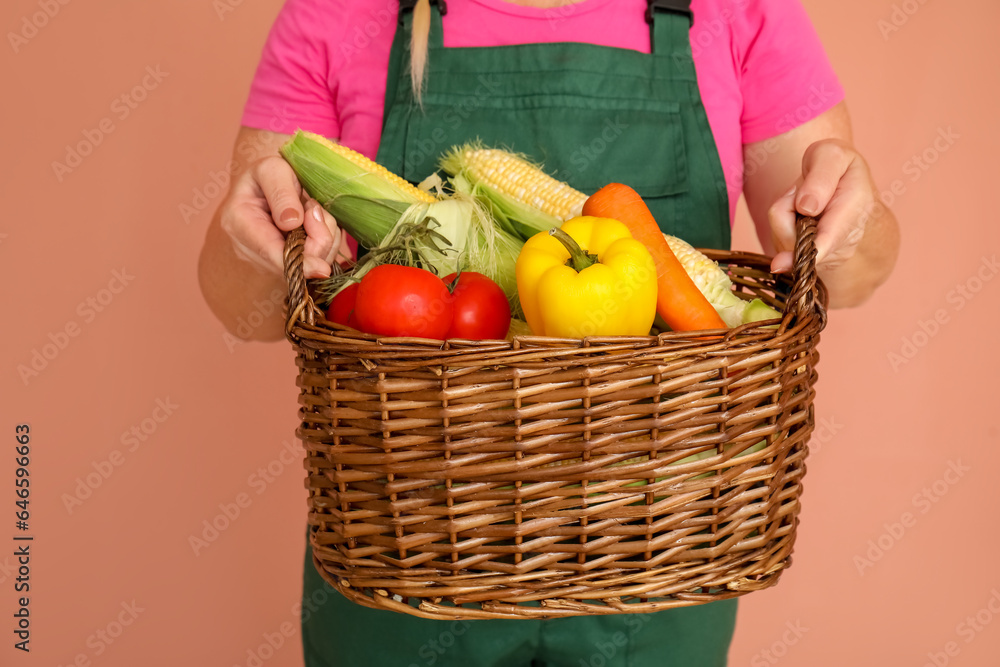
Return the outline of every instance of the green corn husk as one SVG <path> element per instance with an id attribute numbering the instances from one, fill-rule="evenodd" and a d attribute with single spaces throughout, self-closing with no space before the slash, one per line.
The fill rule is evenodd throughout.
<path id="1" fill-rule="evenodd" d="M 537 233 L 561 226 L 562 222 L 557 218 L 527 204 L 521 202 L 485 184 L 475 184 L 460 172 L 449 180 L 455 191 L 474 196 L 486 205 L 499 226 L 509 233 L 525 241 Z"/>
<path id="2" fill-rule="evenodd" d="M 487 276 L 497 283 L 508 297 L 514 316 L 521 314 L 520 302 L 518 298 L 515 270 L 516 261 L 523 245 L 522 241 L 497 226 L 487 211 L 473 198 L 457 194 L 428 205 L 420 204 L 415 216 L 433 219 L 439 225 L 434 230 L 451 245 L 443 251 L 432 244 L 417 244 L 425 268 L 430 268 L 442 276 L 459 270 L 477 272 Z"/>
<path id="3" fill-rule="evenodd" d="M 479 198 L 488 207 L 491 214 L 500 226 L 508 232 L 525 240 L 540 232 L 549 230 L 562 224 L 562 220 L 482 182 L 476 180 L 471 170 L 466 168 L 464 158 L 465 152 L 484 148 L 480 143 L 473 143 L 465 145 L 453 147 L 440 158 L 439 167 L 451 176 L 450 183 L 455 191 Z M 516 155 L 521 159 L 527 161 L 524 156 Z"/>
<path id="4" fill-rule="evenodd" d="M 429 193 L 422 193 L 400 180 L 401 186 L 390 179 L 398 179 L 362 156 L 346 149 L 341 154 L 332 143 L 319 136 L 299 131 L 281 149 L 281 154 L 293 169 L 306 192 L 336 218 L 339 225 L 363 246 L 370 248 L 379 244 L 388 234 L 411 205 L 435 200 Z"/>
<path id="5" fill-rule="evenodd" d="M 782 318 L 782 313 L 774 309 L 759 298 L 756 298 L 747 303 L 742 315 L 742 323 L 746 324 L 750 323 Z M 770 325 L 775 327 L 778 325 Z"/>
<path id="6" fill-rule="evenodd" d="M 516 318 L 512 318 L 507 335 L 507 339 L 512 341 L 515 336 L 531 336 L 532 334 L 530 328 L 523 319 Z"/>
<path id="7" fill-rule="evenodd" d="M 517 294 L 515 264 L 524 243 L 495 226 L 491 218 L 474 199 L 456 195 L 430 204 L 418 203 L 410 205 L 403 213 L 388 234 L 346 274 L 333 276 L 321 282 L 318 291 L 328 303 L 341 290 L 378 265 L 388 263 L 418 266 L 442 276 L 461 270 L 482 273 L 496 282 L 504 292 L 515 316 L 522 314 Z"/>
<path id="8" fill-rule="evenodd" d="M 435 229 L 440 226 L 436 220 L 423 216 L 419 205 L 414 205 L 405 212 L 395 226 L 380 244 L 371 249 L 346 272 L 338 272 L 319 282 L 317 292 L 320 305 L 328 306 L 336 295 L 351 284 L 358 282 L 372 269 L 383 264 L 394 264 L 427 268 L 442 276 L 432 262 L 436 259 L 440 263 L 450 251 L 450 242 Z"/>
<path id="9" fill-rule="evenodd" d="M 361 246 L 372 250 L 350 273 L 331 277 L 320 284 L 319 293 L 329 302 L 338 292 L 380 263 L 410 264 L 431 270 L 442 276 L 460 269 L 482 273 L 497 282 L 504 291 L 515 315 L 521 312 L 516 290 L 515 263 L 524 241 L 497 225 L 485 204 L 479 199 L 459 193 L 449 197 L 437 196 L 413 186 L 363 156 L 316 135 L 299 131 L 281 148 L 281 154 L 293 169 L 308 194 L 319 202 Z"/>
<path id="10" fill-rule="evenodd" d="M 362 195 L 372 199 L 384 199 L 410 203 L 434 201 L 434 196 L 417 188 L 364 156 L 344 146 L 336 144 L 321 136 L 299 130 L 280 149 L 281 154 L 292 167 L 311 196 L 321 202 L 342 194 Z"/>

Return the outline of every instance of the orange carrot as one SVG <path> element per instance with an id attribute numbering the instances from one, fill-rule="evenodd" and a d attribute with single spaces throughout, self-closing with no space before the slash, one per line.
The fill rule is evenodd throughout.
<path id="1" fill-rule="evenodd" d="M 583 215 L 615 219 L 626 225 L 634 238 L 644 244 L 652 256 L 658 273 L 657 312 L 674 331 L 691 331 L 727 328 L 716 310 L 700 291 L 681 265 L 667 243 L 656 221 L 643 200 L 631 187 L 622 184 L 612 183 L 602 188 L 587 199 L 583 208 Z"/>

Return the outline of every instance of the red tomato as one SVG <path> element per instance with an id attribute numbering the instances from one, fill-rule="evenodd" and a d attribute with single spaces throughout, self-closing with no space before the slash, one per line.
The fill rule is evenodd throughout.
<path id="1" fill-rule="evenodd" d="M 361 329 L 354 314 L 355 306 L 360 283 L 354 282 L 337 294 L 331 302 L 327 314 L 327 320 L 358 329 Z"/>
<path id="2" fill-rule="evenodd" d="M 453 317 L 452 297 L 445 283 L 433 273 L 427 270 L 411 267 L 386 264 L 375 267 L 361 279 L 354 312 L 361 329 L 366 332 L 391 337 L 419 337 L 443 340 L 446 336 Z"/>
<path id="3" fill-rule="evenodd" d="M 454 316 L 447 337 L 477 340 L 504 339 L 510 326 L 511 314 L 508 299 L 499 285 L 485 275 L 474 272 L 462 272 L 452 293 L 454 300 Z M 443 279 L 446 284 L 451 285 L 457 275 L 453 273 Z"/>

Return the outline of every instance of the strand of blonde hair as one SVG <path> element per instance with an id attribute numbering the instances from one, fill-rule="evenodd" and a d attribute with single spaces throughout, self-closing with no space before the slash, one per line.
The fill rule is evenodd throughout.
<path id="1" fill-rule="evenodd" d="M 430 0 L 418 0 L 414 8 L 410 44 L 410 75 L 413 94 L 418 106 L 423 107 L 422 96 L 426 74 L 426 69 L 428 57 L 428 47 L 431 17 Z"/>

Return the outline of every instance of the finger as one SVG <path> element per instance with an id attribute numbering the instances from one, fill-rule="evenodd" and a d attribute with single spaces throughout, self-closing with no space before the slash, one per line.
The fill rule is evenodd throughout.
<path id="1" fill-rule="evenodd" d="M 816 263 L 833 269 L 854 255 L 864 236 L 868 220 L 874 212 L 874 200 L 872 196 L 872 187 L 866 178 L 854 178 L 849 172 L 842 182 L 827 211 L 819 221 L 816 239 Z"/>
<path id="2" fill-rule="evenodd" d="M 794 204 L 795 198 L 800 182 L 798 182 L 775 202 L 768 211 L 768 216 L 772 243 L 776 252 L 772 267 L 772 272 L 779 272 L 786 264 L 791 265 L 784 260 L 787 251 L 794 247 L 796 231 L 796 212 Z"/>
<path id="3" fill-rule="evenodd" d="M 867 165 L 863 159 L 845 144 L 828 142 L 814 149 L 812 156 L 814 162 L 811 174 L 823 174 L 822 179 L 833 179 L 839 171 L 839 176 L 819 221 L 816 240 L 817 264 L 828 264 L 827 268 L 840 263 L 852 256 L 863 237 L 868 218 L 874 213 L 876 187 L 873 182 Z"/>
<path id="4" fill-rule="evenodd" d="M 228 207 L 221 220 L 223 228 L 232 240 L 234 249 L 237 255 L 263 269 L 269 272 L 280 275 L 284 272 L 284 256 L 285 238 L 283 234 L 273 223 L 269 214 L 252 201 L 248 201 Z M 303 272 L 306 279 L 316 279 L 328 277 L 331 273 L 330 266 L 319 257 L 304 255 Z"/>
<path id="5" fill-rule="evenodd" d="M 353 261 L 354 257 L 348 239 L 349 238 L 347 234 L 342 232 L 340 238 L 341 239 L 338 252 L 336 256 L 336 261 L 342 265 L 349 264 Z"/>
<path id="6" fill-rule="evenodd" d="M 771 265 L 770 269 L 772 273 L 786 273 L 792 270 L 794 261 L 793 253 L 789 251 L 783 251 L 776 254 L 772 259 Z"/>
<path id="7" fill-rule="evenodd" d="M 316 202 L 313 200 L 308 202 L 305 207 L 305 216 L 303 225 L 307 235 L 303 252 L 321 258 L 329 264 L 333 261 L 339 241 L 339 230 L 333 218 Z"/>
<path id="8" fill-rule="evenodd" d="M 260 267 L 278 274 L 282 269 L 284 239 L 282 233 L 274 225 L 269 214 L 253 199 L 232 204 L 225 209 L 221 219 L 222 228 L 231 239 L 238 255 Z"/>
<path id="9" fill-rule="evenodd" d="M 326 278 L 332 275 L 331 261 L 329 257 L 333 253 L 325 247 L 332 244 L 333 240 L 329 229 L 323 220 L 322 209 L 315 201 L 305 198 L 303 228 L 306 233 L 306 239 L 303 247 L 304 267 L 305 278 Z"/>
<path id="10" fill-rule="evenodd" d="M 250 172 L 267 204 L 274 224 L 280 229 L 287 232 L 301 225 L 304 217 L 304 209 L 301 199 L 301 186 L 290 165 L 281 158 L 273 157 L 259 161 L 252 166 Z"/>
<path id="11" fill-rule="evenodd" d="M 329 278 L 332 273 L 330 264 L 322 259 L 314 256 L 304 256 L 303 272 L 305 279 L 320 279 Z"/>
<path id="12" fill-rule="evenodd" d="M 818 216 L 827 209 L 843 177 L 851 167 L 858 154 L 844 142 L 832 140 L 826 140 L 814 143 L 807 148 L 803 156 L 803 178 L 795 199 L 795 209 L 808 216 Z"/>

